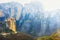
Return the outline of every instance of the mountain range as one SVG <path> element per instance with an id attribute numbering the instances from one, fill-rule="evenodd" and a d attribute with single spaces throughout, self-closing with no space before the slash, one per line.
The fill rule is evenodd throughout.
<path id="1" fill-rule="evenodd" d="M 0 21 L 2 21 L 2 22 L 11 17 L 15 18 L 16 22 L 16 26 L 17 32 L 21 32 L 33 35 L 34 36 L 39 36 L 46 35 L 50 35 L 54 32 L 59 28 L 60 28 L 60 24 L 59 26 L 60 22 L 60 17 L 59 19 L 60 15 L 59 17 L 60 13 L 59 9 L 58 11 L 56 10 L 57 11 L 47 12 L 45 13 L 43 10 L 42 5 L 41 5 L 37 3 L 32 3 L 26 4 L 23 6 L 22 4 L 14 2 L 9 2 L 11 3 L 0 3 L 0 13 L 1 11 L 0 16 Z"/>

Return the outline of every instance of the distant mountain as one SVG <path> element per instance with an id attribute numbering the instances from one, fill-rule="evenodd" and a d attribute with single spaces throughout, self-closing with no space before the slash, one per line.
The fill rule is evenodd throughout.
<path id="1" fill-rule="evenodd" d="M 16 18 L 17 21 L 19 18 L 20 17 L 20 14 L 23 6 L 20 3 L 16 3 L 16 2 L 10 2 L 10 3 L 0 3 L 0 10 L 3 11 L 4 15 L 8 17 L 13 17 Z M 18 14 L 17 13 L 18 13 Z M 8 16 L 9 15 L 9 16 Z M 18 16 L 17 16 L 18 15 Z"/>
<path id="2" fill-rule="evenodd" d="M 56 31 L 59 27 L 60 29 L 60 10 L 53 11 L 45 13 L 43 10 L 42 5 L 38 3 L 33 3 L 25 4 L 24 6 L 19 3 L 13 2 L 9 2 L 11 3 L 0 3 L 0 11 L 4 12 L 0 14 L 1 16 L 0 17 L 0 21 L 2 21 L 6 20 L 6 19 L 11 17 L 15 18 L 16 22 L 16 27 L 18 32 L 21 32 L 33 35 L 34 36 L 38 36 L 49 35 Z M 2 16 L 2 14 L 3 14 L 3 15 Z"/>
<path id="3" fill-rule="evenodd" d="M 8 3 L 0 3 L 0 11 L 4 12 L 0 14 L 0 15 L 3 14 L 5 16 L 1 17 L 0 16 L 0 20 L 6 20 L 8 18 L 12 17 L 16 19 L 16 25 L 18 29 L 18 26 L 19 22 L 18 22 L 20 18 L 22 11 L 23 6 L 19 3 L 14 2 L 10 2 Z"/>

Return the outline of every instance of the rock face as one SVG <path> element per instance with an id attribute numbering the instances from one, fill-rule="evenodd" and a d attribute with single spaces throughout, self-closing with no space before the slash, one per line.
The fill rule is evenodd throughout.
<path id="1" fill-rule="evenodd" d="M 13 18 L 8 18 L 6 21 L 8 25 L 8 28 L 14 32 L 16 32 L 16 28 L 15 19 Z"/>

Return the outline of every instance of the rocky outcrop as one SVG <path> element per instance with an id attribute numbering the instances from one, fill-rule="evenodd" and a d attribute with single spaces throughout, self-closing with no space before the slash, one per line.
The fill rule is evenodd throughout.
<path id="1" fill-rule="evenodd" d="M 13 31 L 15 33 L 16 32 L 16 28 L 15 19 L 13 18 L 8 18 L 6 21 L 9 29 Z"/>

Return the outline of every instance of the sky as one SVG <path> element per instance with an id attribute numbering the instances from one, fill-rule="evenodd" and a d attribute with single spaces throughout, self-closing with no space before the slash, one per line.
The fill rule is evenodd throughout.
<path id="1" fill-rule="evenodd" d="M 0 0 L 0 3 L 4 2 L 2 3 L 9 2 L 16 2 L 20 3 L 24 5 L 25 3 L 36 2 L 40 2 L 42 4 L 44 11 L 50 11 L 58 9 L 60 9 L 60 0 Z"/>

